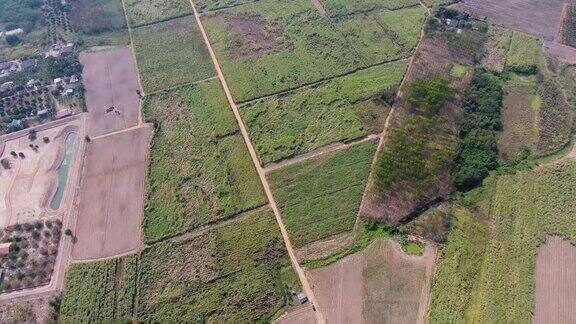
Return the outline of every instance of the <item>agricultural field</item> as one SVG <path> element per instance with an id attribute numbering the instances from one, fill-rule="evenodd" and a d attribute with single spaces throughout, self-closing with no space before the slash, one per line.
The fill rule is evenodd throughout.
<path id="1" fill-rule="evenodd" d="M 297 247 L 301 247 L 309 243 L 343 232 L 352 230 L 355 222 L 375 148 L 375 141 L 369 141 L 334 153 L 324 155 L 271 172 L 268 176 L 274 196 L 280 209 L 292 242 Z"/>
<path id="2" fill-rule="evenodd" d="M 191 16 L 181 18 L 133 29 L 133 44 L 140 74 L 143 90 L 148 93 L 154 92 L 208 78 L 214 75 L 214 68 L 195 21 Z"/>
<path id="3" fill-rule="evenodd" d="M 138 267 L 138 256 L 134 255 L 127 257 L 98 262 L 73 264 L 67 271 L 66 284 L 60 310 L 59 323 L 94 323 L 111 322 L 115 320 L 130 321 L 133 315 L 135 303 Z"/>
<path id="4" fill-rule="evenodd" d="M 506 56 L 506 67 L 514 72 L 531 74 L 536 72 L 539 68 L 545 64 L 545 60 L 539 40 L 532 36 L 521 32 L 513 31 L 509 49 Z"/>
<path id="5" fill-rule="evenodd" d="M 259 0 L 194 0 L 195 4 L 200 12 L 204 12 L 208 11 L 221 9 L 240 5 L 257 1 Z"/>
<path id="6" fill-rule="evenodd" d="M 136 27 L 169 20 L 175 18 L 190 15 L 192 12 L 191 3 L 187 0 L 126 0 L 125 2 L 127 14 L 130 26 Z"/>
<path id="7" fill-rule="evenodd" d="M 488 33 L 486 43 L 485 45 L 486 53 L 482 60 L 482 67 L 492 71 L 500 72 L 503 71 L 506 63 L 506 56 L 509 49 L 513 31 L 493 24 L 488 24 Z"/>
<path id="8" fill-rule="evenodd" d="M 345 16 L 357 13 L 364 13 L 372 11 L 376 9 L 383 9 L 394 10 L 407 7 L 411 7 L 419 5 L 418 0 L 398 0 L 400 1 L 388 0 L 381 1 L 379 0 L 360 0 L 356 1 L 344 0 L 321 0 L 330 16 Z"/>
<path id="9" fill-rule="evenodd" d="M 420 33 L 424 20 L 426 17 L 426 10 L 418 5 L 417 7 L 391 11 L 381 11 L 374 14 L 377 21 L 396 35 L 395 41 L 400 43 L 405 50 L 410 50 L 414 48 L 420 39 Z"/>
<path id="10" fill-rule="evenodd" d="M 504 94 L 502 109 L 502 130 L 499 135 L 498 144 L 498 151 L 500 158 L 507 162 L 517 161 L 522 159 L 534 152 L 539 136 L 539 120 L 541 101 L 537 93 L 535 81 L 533 77 L 523 77 L 517 76 L 515 80 L 507 81 L 503 88 Z"/>
<path id="11" fill-rule="evenodd" d="M 566 4 L 565 11 L 565 19 L 562 28 L 561 43 L 572 47 L 576 47 L 576 6 L 573 4 Z"/>
<path id="12" fill-rule="evenodd" d="M 571 138 L 574 113 L 571 106 L 567 101 L 566 94 L 559 80 L 555 78 L 551 78 L 543 81 L 538 90 L 538 94 L 541 100 L 539 119 L 540 124 L 538 141 L 536 145 L 536 154 L 548 154 L 558 150 L 565 146 Z"/>
<path id="13" fill-rule="evenodd" d="M 300 291 L 299 283 L 289 263 L 284 245 L 273 214 L 267 209 L 249 214 L 229 225 L 216 228 L 205 234 L 180 241 L 170 241 L 159 243 L 141 252 L 140 273 L 138 284 L 138 322 L 196 322 L 219 323 L 251 323 L 269 320 L 291 302 L 290 290 Z"/>
<path id="14" fill-rule="evenodd" d="M 393 32 L 386 30 L 370 17 L 352 16 L 339 19 L 332 19 L 322 16 L 309 0 L 289 1 L 285 0 L 279 1 L 264 0 L 215 12 L 204 14 L 203 20 L 206 30 L 226 76 L 236 101 L 243 102 L 292 89 L 329 78 L 407 56 L 411 50 L 410 46 L 403 47 L 395 43 L 391 36 Z M 418 25 L 419 21 L 414 17 L 415 21 L 406 25 Z M 411 35 L 405 37 L 415 37 L 409 31 L 402 31 Z"/>
<path id="15" fill-rule="evenodd" d="M 165 237 L 172 236 L 202 225 L 226 218 L 243 211 L 263 205 L 266 201 L 260 182 L 242 139 L 237 133 L 237 125 L 218 80 L 209 80 L 195 85 L 182 87 L 168 92 L 163 92 L 147 97 L 143 105 L 143 111 L 146 120 L 156 125 L 156 131 L 151 150 L 147 200 L 144 213 L 143 234 L 145 242 L 157 241 Z"/>
<path id="16" fill-rule="evenodd" d="M 261 162 L 265 164 L 309 151 L 334 142 L 353 139 L 373 133 L 378 133 L 382 130 L 389 108 L 386 103 L 372 100 L 387 94 L 394 94 L 406 70 L 406 62 L 400 61 L 374 67 L 332 80 L 316 87 L 305 88 L 289 94 L 270 97 L 252 102 L 242 107 L 241 112 L 259 154 Z"/>
<path id="17" fill-rule="evenodd" d="M 70 2 L 71 8 L 69 18 L 72 29 L 77 33 L 79 33 L 81 38 L 86 38 L 88 43 L 94 42 L 93 38 L 98 40 L 96 45 L 119 45 L 116 40 L 119 38 L 123 41 L 119 44 L 129 44 L 129 38 L 126 26 L 126 20 L 121 0 L 76 0 Z M 120 33 L 123 37 L 118 37 Z"/>

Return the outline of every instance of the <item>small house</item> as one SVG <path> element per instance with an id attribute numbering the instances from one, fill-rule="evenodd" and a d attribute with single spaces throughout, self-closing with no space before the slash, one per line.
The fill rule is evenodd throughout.
<path id="1" fill-rule="evenodd" d="M 306 303 L 308 301 L 308 297 L 305 295 L 307 294 L 305 294 L 301 292 L 302 293 L 298 293 L 296 297 L 297 297 L 297 298 L 301 305 L 302 304 Z"/>
<path id="2" fill-rule="evenodd" d="M 60 54 L 66 53 L 70 53 L 74 51 L 74 43 L 67 43 L 67 44 L 61 47 L 60 50 Z"/>
<path id="3" fill-rule="evenodd" d="M 18 129 L 19 128 L 22 126 L 22 121 L 19 119 L 13 119 L 10 123 L 10 127 Z"/>
<path id="4" fill-rule="evenodd" d="M 69 83 L 72 84 L 78 83 L 79 81 L 78 77 L 76 75 L 72 75 L 69 80 Z"/>
<path id="5" fill-rule="evenodd" d="M 74 89 L 67 89 L 62 92 L 62 96 L 68 96 L 73 94 L 74 93 Z"/>
<path id="6" fill-rule="evenodd" d="M 65 108 L 64 109 L 58 110 L 56 114 L 56 118 L 58 118 L 58 119 L 70 116 L 72 113 L 71 109 Z"/>
<path id="7" fill-rule="evenodd" d="M 0 92 L 8 91 L 14 87 L 14 82 L 8 81 L 10 82 L 5 82 L 0 85 Z"/>
<path id="8" fill-rule="evenodd" d="M 17 28 L 19 29 L 15 29 L 8 31 L 5 32 L 5 35 L 8 36 L 16 35 L 24 33 L 24 30 L 21 28 Z"/>
<path id="9" fill-rule="evenodd" d="M 61 85 L 63 83 L 62 78 L 58 77 L 60 78 L 56 78 L 53 80 L 53 84 L 56 85 Z"/>
<path id="10" fill-rule="evenodd" d="M 44 110 L 40 110 L 37 112 L 37 116 L 42 117 L 44 117 L 48 115 L 48 110 L 46 109 L 42 109 Z"/>
<path id="11" fill-rule="evenodd" d="M 38 65 L 38 63 L 37 59 L 25 59 L 27 60 L 23 60 L 20 65 L 21 66 L 21 70 L 25 71 L 30 70 L 34 68 Z"/>

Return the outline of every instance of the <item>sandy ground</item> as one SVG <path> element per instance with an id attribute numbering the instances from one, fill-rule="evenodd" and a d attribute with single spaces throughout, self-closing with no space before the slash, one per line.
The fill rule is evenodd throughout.
<path id="1" fill-rule="evenodd" d="M 274 322 L 276 324 L 316 324 L 316 318 L 313 310 L 311 304 L 307 304 L 292 310 L 288 313 L 284 315 Z"/>
<path id="2" fill-rule="evenodd" d="M 148 165 L 148 153 L 152 132 L 152 128 L 148 125 L 142 126 L 111 135 L 93 139 L 88 146 L 85 159 L 85 167 L 83 175 L 77 223 L 75 230 L 77 241 L 73 248 L 72 257 L 76 260 L 99 259 L 127 253 L 137 249 L 141 246 L 140 227 L 144 201 L 146 172 Z"/>
<path id="3" fill-rule="evenodd" d="M 83 79 L 86 90 L 85 95 L 86 103 L 89 114 L 87 124 L 87 133 L 91 136 L 97 136 L 135 126 L 139 123 L 139 115 L 140 99 L 136 91 L 139 89 L 138 79 L 132 53 L 129 47 L 99 52 L 81 53 L 79 59 L 83 66 Z M 115 107 L 111 112 L 105 112 L 109 107 Z"/>
<path id="4" fill-rule="evenodd" d="M 576 64 L 576 48 L 575 48 L 554 42 L 550 42 L 546 41 L 548 42 L 544 42 L 543 47 L 548 54 L 555 56 L 560 60 L 566 63 L 571 64 Z"/>
<path id="5" fill-rule="evenodd" d="M 536 277 L 534 323 L 536 324 L 545 323 L 549 324 L 560 323 L 576 323 L 576 283 L 576 247 L 567 240 L 565 240 L 558 236 L 552 236 L 539 248 L 536 259 Z"/>
<path id="6" fill-rule="evenodd" d="M 48 206 L 58 186 L 57 169 L 62 161 L 65 150 L 65 143 L 67 135 L 71 132 L 78 133 L 81 121 L 77 119 L 65 125 L 37 131 L 37 140 L 30 141 L 28 137 L 28 131 L 3 136 L 0 140 L 3 144 L 4 149 L 0 154 L 0 159 L 8 158 L 12 166 L 7 170 L 0 166 L 0 226 L 2 227 L 18 223 L 29 222 L 43 217 L 45 213 L 51 212 Z M 79 145 L 76 145 L 72 161 L 73 165 L 68 172 L 78 172 L 80 152 L 78 150 Z M 10 155 L 11 150 L 17 153 L 23 152 L 25 158 L 15 158 Z M 38 145 L 38 153 L 28 146 L 29 144 Z M 47 136 L 51 141 L 45 144 L 42 139 Z"/>

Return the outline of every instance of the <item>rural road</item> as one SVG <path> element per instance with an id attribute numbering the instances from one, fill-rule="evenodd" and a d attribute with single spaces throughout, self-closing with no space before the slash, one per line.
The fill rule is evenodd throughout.
<path id="1" fill-rule="evenodd" d="M 214 51 L 208 38 L 198 12 L 192 0 L 190 1 L 195 18 L 216 70 L 219 79 L 221 83 L 231 108 L 234 114 L 254 165 L 257 171 L 270 205 L 273 211 L 277 221 L 291 261 L 297 273 L 302 285 L 304 291 L 312 304 L 316 305 L 318 304 L 304 271 L 299 264 L 296 258 L 295 252 L 289 239 L 288 234 L 273 196 L 269 184 L 267 180 L 265 171 L 261 166 L 258 156 L 250 139 L 248 132 L 240 115 L 238 107 L 233 99 L 232 95 L 225 79 Z M 326 324 L 324 318 L 319 310 L 315 312 L 318 324 Z"/>

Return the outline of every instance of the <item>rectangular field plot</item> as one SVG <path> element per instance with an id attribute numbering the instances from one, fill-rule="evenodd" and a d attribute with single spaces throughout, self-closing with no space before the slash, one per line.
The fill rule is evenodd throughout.
<path id="1" fill-rule="evenodd" d="M 388 34 L 375 20 L 359 17 L 351 17 L 334 20 L 322 16 L 309 0 L 285 1 L 264 0 L 204 15 L 203 22 L 236 100 L 242 102 L 287 90 L 377 64 L 397 59 L 407 55 L 405 49 L 395 43 Z"/>
<path id="2" fill-rule="evenodd" d="M 133 30 L 133 44 L 144 90 L 149 93 L 169 88 L 175 86 L 189 83 L 213 76 L 215 72 L 210 58 L 196 24 L 192 17 L 189 16 L 138 28 Z"/>
<path id="3" fill-rule="evenodd" d="M 389 112 L 386 106 L 377 102 L 371 105 L 362 101 L 382 95 L 385 91 L 394 91 L 404 75 L 406 65 L 404 61 L 399 61 L 369 68 L 331 81 L 315 88 L 306 88 L 287 95 L 271 97 L 253 102 L 242 108 L 241 112 L 260 156 L 260 160 L 264 164 L 306 152 L 334 142 L 356 138 L 381 131 L 384 123 L 381 117 Z"/>
<path id="4" fill-rule="evenodd" d="M 194 2 L 197 7 L 198 11 L 203 12 L 231 7 L 253 2 L 257 1 L 259 0 L 194 0 Z"/>
<path id="5" fill-rule="evenodd" d="M 66 289 L 64 290 L 59 320 L 60 323 L 111 323 L 121 318 L 123 322 L 131 320 L 134 309 L 134 299 L 136 292 L 136 284 L 138 259 L 136 255 L 122 258 L 90 263 L 75 264 L 70 267 L 66 276 Z"/>
<path id="6" fill-rule="evenodd" d="M 362 194 L 375 149 L 375 141 L 369 141 L 334 153 L 328 154 L 274 171 L 269 174 L 269 178 L 273 192 L 284 219 L 293 244 L 297 247 L 346 231 L 352 230 L 355 222 Z"/>
<path id="7" fill-rule="evenodd" d="M 231 224 L 217 228 L 205 234 L 177 242 L 171 241 L 159 243 L 141 253 L 138 306 L 137 316 L 140 322 L 153 323 L 254 323 L 267 320 L 284 306 L 289 298 L 289 289 L 299 290 L 299 284 L 287 258 L 286 250 L 274 217 L 270 210 L 266 210 L 247 215 Z"/>
<path id="8" fill-rule="evenodd" d="M 418 0 L 321 0 L 330 16 L 336 16 L 349 15 L 355 13 L 366 12 L 378 9 L 399 9 L 401 8 L 419 5 Z"/>
<path id="9" fill-rule="evenodd" d="M 192 13 L 191 3 L 187 0 L 125 0 L 127 14 L 130 26 L 135 27 L 149 24 L 157 22 L 169 20 L 173 18 L 181 17 Z"/>
<path id="10" fill-rule="evenodd" d="M 426 10 L 419 6 L 412 8 L 408 8 L 400 10 L 388 11 L 381 11 L 374 14 L 375 18 L 378 22 L 392 33 L 393 33 L 395 41 L 401 45 L 404 49 L 406 51 L 413 49 L 417 44 L 420 38 L 420 34 L 423 22 L 426 17 Z"/>
<path id="11" fill-rule="evenodd" d="M 538 69 L 542 64 L 543 66 L 545 60 L 539 40 L 533 36 L 520 32 L 513 31 L 509 49 L 506 56 L 506 67 L 514 71 L 522 73 L 532 73 Z"/>
<path id="12" fill-rule="evenodd" d="M 129 44 L 129 36 L 126 27 L 126 20 L 121 0 L 77 0 L 70 3 L 71 7 L 69 15 L 70 24 L 74 31 L 81 34 L 86 45 L 97 45 L 101 46 L 108 45 L 120 45 Z"/>
<path id="13" fill-rule="evenodd" d="M 170 92 L 164 92 L 148 97 L 143 108 L 146 119 L 157 124 L 157 129 L 153 142 L 150 160 L 148 198 L 145 209 L 143 232 L 145 242 L 155 241 L 238 213 L 262 205 L 266 201 L 257 175 L 242 138 L 237 134 L 237 126 L 218 81 L 212 80 L 193 85 Z"/>

